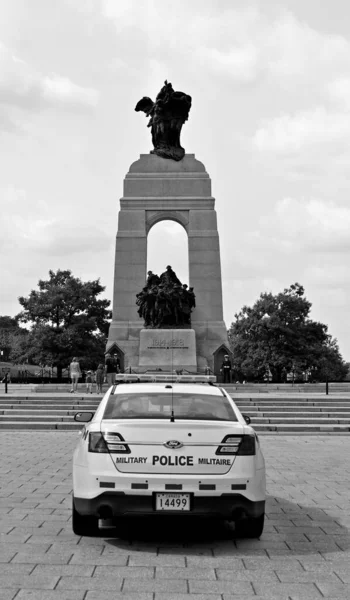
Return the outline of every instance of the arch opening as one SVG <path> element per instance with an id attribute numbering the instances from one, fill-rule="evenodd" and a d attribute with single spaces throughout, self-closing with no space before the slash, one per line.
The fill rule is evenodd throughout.
<path id="1" fill-rule="evenodd" d="M 151 270 L 159 275 L 165 271 L 167 265 L 171 265 L 181 282 L 189 284 L 189 260 L 188 237 L 184 227 L 174 220 L 165 219 L 154 224 L 151 228 L 148 234 L 147 245 L 147 271 Z"/>

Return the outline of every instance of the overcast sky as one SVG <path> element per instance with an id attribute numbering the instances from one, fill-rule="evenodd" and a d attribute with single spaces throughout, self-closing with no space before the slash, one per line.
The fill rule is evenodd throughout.
<path id="1" fill-rule="evenodd" d="M 228 327 L 244 304 L 252 305 L 263 290 L 277 293 L 296 281 L 302 284 L 313 307 L 311 317 L 328 325 L 330 334 L 337 338 L 344 358 L 350 361 L 349 261 L 350 239 L 350 8 L 347 0 L 264 0 L 260 2 L 228 0 L 0 0 L 0 287 L 0 315 L 19 313 L 18 295 L 26 296 L 51 269 L 69 269 L 84 280 L 100 278 L 108 298 L 112 299 L 115 237 L 123 179 L 131 163 L 152 148 L 145 114 L 133 112 L 136 103 L 144 94 L 154 99 L 166 78 L 175 88 L 193 96 L 190 117 L 182 131 L 182 146 L 204 163 L 212 180 L 220 237 L 225 321 Z M 149 237 L 148 267 L 159 273 L 170 263 L 184 282 L 188 277 L 185 234 L 179 225 L 165 222 L 154 227 Z"/>

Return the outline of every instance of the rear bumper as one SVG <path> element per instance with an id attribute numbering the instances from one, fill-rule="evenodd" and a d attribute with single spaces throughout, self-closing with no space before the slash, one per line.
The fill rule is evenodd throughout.
<path id="1" fill-rule="evenodd" d="M 74 498 L 74 502 L 76 511 L 82 515 L 91 515 L 98 516 L 102 518 L 110 518 L 124 516 L 138 516 L 146 515 L 169 516 L 173 515 L 190 516 L 205 516 L 228 519 L 229 520 L 244 515 L 250 518 L 261 516 L 265 510 L 265 501 L 252 501 L 240 494 L 224 494 L 220 496 L 199 496 L 191 495 L 191 510 L 187 512 L 177 511 L 163 511 L 159 512 L 155 510 L 155 496 L 127 495 L 122 492 L 105 492 L 100 495 L 91 499 L 81 498 Z"/>

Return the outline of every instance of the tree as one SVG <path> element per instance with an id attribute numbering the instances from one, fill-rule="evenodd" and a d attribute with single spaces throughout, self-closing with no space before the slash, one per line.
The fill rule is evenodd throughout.
<path id="1" fill-rule="evenodd" d="M 19 321 L 32 324 L 24 352 L 30 361 L 39 364 L 49 364 L 57 368 L 57 376 L 62 377 L 62 370 L 68 366 L 73 356 L 77 356 L 86 368 L 91 367 L 103 359 L 104 351 L 111 313 L 108 309 L 111 301 L 97 298 L 105 289 L 100 283 L 99 279 L 93 281 L 83 282 L 78 278 L 73 277 L 71 271 L 67 270 L 54 272 L 49 270 L 49 280 L 39 280 L 38 285 L 40 291 L 32 290 L 28 298 L 20 297 L 19 302 L 24 309 L 17 317 Z"/>
<path id="2" fill-rule="evenodd" d="M 345 375 L 345 364 L 340 354 L 336 341 L 327 333 L 328 329 L 326 325 L 309 319 L 311 304 L 304 295 L 304 288 L 297 282 L 278 294 L 262 293 L 259 298 L 252 307 L 244 306 L 239 313 L 235 315 L 236 321 L 232 323 L 228 333 L 234 357 L 234 363 L 236 370 L 248 379 L 263 378 L 269 369 L 275 382 L 281 382 L 286 373 L 292 371 L 308 371 L 312 369 L 313 374 L 323 378 L 326 370 L 331 373 L 333 379 L 342 379 Z"/>
<path id="3" fill-rule="evenodd" d="M 0 316 L 0 340 L 1 360 L 8 362 L 14 359 L 15 353 L 20 341 L 24 338 L 27 333 L 27 331 L 20 327 L 17 319 L 9 316 Z"/>

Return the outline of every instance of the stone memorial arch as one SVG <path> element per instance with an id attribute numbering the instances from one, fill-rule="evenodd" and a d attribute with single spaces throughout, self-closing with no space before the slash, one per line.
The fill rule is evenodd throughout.
<path id="1" fill-rule="evenodd" d="M 131 166 L 124 180 L 124 194 L 120 201 L 120 206 L 116 244 L 113 305 L 113 319 L 110 327 L 107 350 L 118 351 L 124 368 L 130 367 L 135 371 L 147 371 L 147 361 L 144 356 L 141 341 L 144 324 L 137 311 L 136 296 L 145 285 L 147 264 L 147 238 L 152 226 L 163 220 L 174 220 L 184 227 L 188 237 L 189 285 L 193 287 L 196 297 L 196 306 L 191 315 L 195 359 L 190 361 L 191 369 L 202 371 L 206 366 L 217 372 L 225 353 L 229 352 L 227 332 L 223 317 L 222 288 L 219 239 L 214 199 L 211 195 L 211 181 L 204 165 L 191 154 L 186 154 L 180 159 L 170 160 L 154 153 L 141 155 Z"/>

